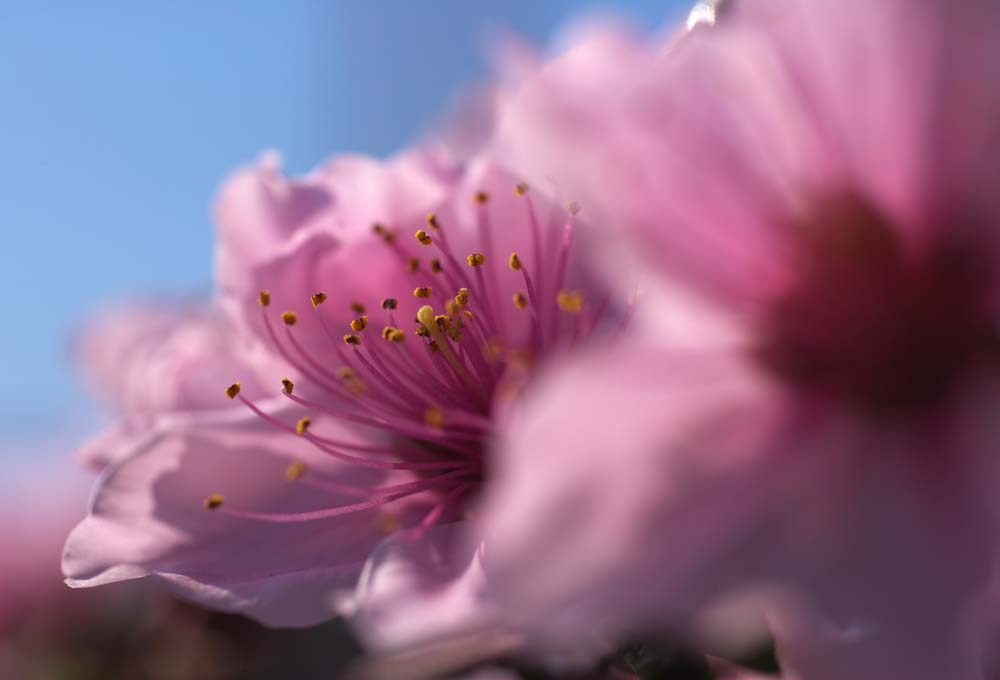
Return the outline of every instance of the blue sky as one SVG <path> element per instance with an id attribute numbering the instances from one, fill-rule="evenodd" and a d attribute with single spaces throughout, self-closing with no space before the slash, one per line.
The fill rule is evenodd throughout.
<path id="1" fill-rule="evenodd" d="M 651 29 L 679 16 L 689 3 L 670 0 L 585 2 L 566 0 L 488 2 L 475 0 L 241 1 L 147 3 L 4 0 L 0 5 L 0 223 L 0 270 L 5 316 L 0 347 L 0 455 L 31 454 L 40 439 L 68 440 L 95 426 L 97 415 L 76 381 L 66 350 L 73 330 L 89 312 L 109 302 L 145 293 L 183 294 L 210 290 L 212 251 L 211 199 L 223 175 L 270 147 L 282 151 L 288 170 L 302 172 L 332 153 L 355 150 L 385 156 L 423 131 L 459 87 L 486 74 L 485 41 L 499 29 L 510 29 L 545 42 L 565 20 L 583 11 L 614 8 Z"/>

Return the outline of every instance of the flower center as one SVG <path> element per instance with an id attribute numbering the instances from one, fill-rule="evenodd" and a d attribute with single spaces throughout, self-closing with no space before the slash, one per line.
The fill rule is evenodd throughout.
<path id="1" fill-rule="evenodd" d="M 994 354 L 997 344 L 995 323 L 987 296 L 993 274 L 985 260 L 956 229 L 936 236 L 923 251 L 905 251 L 897 230 L 872 204 L 856 197 L 841 197 L 817 204 L 804 221 L 794 225 L 796 247 L 792 254 L 796 281 L 773 299 L 763 322 L 764 331 L 759 356 L 767 366 L 789 382 L 808 391 L 838 398 L 879 415 L 905 415 L 943 403 L 969 367 Z"/>
<path id="2" fill-rule="evenodd" d="M 354 318 L 343 331 L 335 332 L 323 312 L 329 307 L 327 293 L 318 292 L 310 296 L 316 324 L 328 341 L 328 356 L 315 356 L 295 337 L 305 321 L 292 311 L 280 314 L 281 326 L 270 316 L 270 294 L 264 290 L 259 296 L 264 325 L 274 348 L 301 376 L 301 385 L 283 379 L 281 394 L 311 414 L 292 424 L 270 414 L 241 393 L 239 382 L 225 391 L 271 425 L 306 440 L 318 450 L 346 464 L 406 474 L 413 479 L 376 488 L 348 487 L 297 461 L 286 470 L 287 480 L 358 497 L 358 503 L 283 514 L 230 507 L 218 493 L 205 500 L 206 507 L 224 514 L 273 522 L 310 521 L 369 510 L 420 494 L 435 500 L 430 511 L 417 525 L 422 529 L 459 515 L 483 482 L 496 408 L 516 398 L 540 358 L 585 340 L 599 328 L 618 327 L 627 320 L 617 307 L 612 313 L 608 295 L 599 294 L 596 304 L 581 291 L 567 286 L 569 256 L 573 240 L 576 206 L 571 204 L 562 225 L 547 225 L 554 238 L 546 238 L 525 184 L 519 184 L 513 193 L 524 201 L 526 228 L 512 232 L 528 236 L 523 248 L 500 258 L 495 251 L 489 211 L 490 197 L 484 192 L 475 193 L 477 237 L 483 249 L 458 256 L 436 214 L 430 214 L 412 242 L 399 239 L 396 231 L 379 224 L 372 231 L 398 259 L 401 272 L 412 278 L 414 288 L 380 302 L 382 323 L 377 323 L 362 303 L 349 302 Z M 359 445 L 323 435 L 322 419 L 348 422 L 360 432 L 372 432 L 372 444 Z M 395 530 L 405 524 L 389 508 L 379 516 L 386 529 Z M 402 314 L 409 295 L 417 306 L 409 331 Z M 432 249 L 428 265 L 421 267 L 424 249 Z M 500 281 L 521 283 L 511 289 Z"/>

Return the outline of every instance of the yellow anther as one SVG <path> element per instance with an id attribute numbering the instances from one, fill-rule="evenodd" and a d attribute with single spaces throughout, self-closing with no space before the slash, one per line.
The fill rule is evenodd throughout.
<path id="1" fill-rule="evenodd" d="M 286 481 L 292 482 L 296 481 L 306 474 L 308 470 L 308 466 L 304 463 L 300 461 L 294 461 L 286 467 L 285 474 Z"/>
<path id="2" fill-rule="evenodd" d="M 421 337 L 426 337 L 429 335 L 429 331 L 423 326 L 418 326 L 414 331 L 415 334 Z"/>
<path id="3" fill-rule="evenodd" d="M 578 214 L 581 208 L 579 204 L 574 201 L 570 201 L 566 207 L 569 213 L 573 215 Z"/>
<path id="4" fill-rule="evenodd" d="M 405 333 L 400 329 L 396 327 L 387 325 L 383 328 L 382 337 L 385 340 L 395 342 L 402 342 L 405 338 Z"/>
<path id="5" fill-rule="evenodd" d="M 288 395 L 292 395 L 294 390 L 294 383 L 288 378 L 283 378 L 281 381 L 283 392 Z"/>
<path id="6" fill-rule="evenodd" d="M 440 329 L 445 330 L 450 327 L 451 320 L 449 316 L 445 314 L 438 314 L 440 315 L 435 315 L 433 321 Z"/>
<path id="7" fill-rule="evenodd" d="M 435 212 L 430 212 L 426 217 L 425 221 L 428 227 L 434 230 L 439 230 L 440 226 Z"/>
<path id="8" fill-rule="evenodd" d="M 281 318 L 284 323 L 289 326 L 294 326 L 297 322 L 297 314 L 292 311 L 286 311 L 281 314 Z"/>
<path id="9" fill-rule="evenodd" d="M 358 332 L 363 331 L 367 326 L 368 320 L 368 316 L 362 316 L 351 321 L 350 326 L 353 331 Z"/>
<path id="10" fill-rule="evenodd" d="M 468 304 L 470 295 L 468 288 L 460 288 L 458 292 L 454 298 L 455 303 L 460 306 L 464 306 Z"/>
<path id="11" fill-rule="evenodd" d="M 393 298 L 387 298 L 382 300 L 381 307 L 385 310 L 395 310 L 398 305 L 398 301 Z"/>
<path id="12" fill-rule="evenodd" d="M 365 314 L 365 307 L 362 303 L 355 301 L 350 304 L 351 311 L 357 314 Z"/>
<path id="13" fill-rule="evenodd" d="M 522 181 L 516 185 L 514 191 L 515 195 L 519 197 L 523 196 L 528 193 L 529 189 L 529 185 L 527 183 Z"/>
<path id="14" fill-rule="evenodd" d="M 241 382 L 237 381 L 226 388 L 225 391 L 226 396 L 231 399 L 235 399 L 240 392 L 241 388 Z"/>
<path id="15" fill-rule="evenodd" d="M 402 526 L 402 522 L 398 515 L 390 512 L 380 512 L 375 519 L 375 526 L 377 531 L 383 536 L 387 536 L 399 530 Z"/>
<path id="16" fill-rule="evenodd" d="M 346 334 L 342 337 L 345 344 L 357 346 L 361 346 L 361 337 L 355 334 Z"/>
<path id="17" fill-rule="evenodd" d="M 470 310 L 463 310 L 463 315 L 470 319 L 470 320 L 474 318 L 473 312 Z"/>
<path id="18" fill-rule="evenodd" d="M 211 510 L 215 510 L 219 508 L 223 505 L 224 501 L 223 496 L 219 494 L 212 494 L 205 499 L 203 504 L 206 509 Z"/>
<path id="19" fill-rule="evenodd" d="M 304 417 L 297 421 L 296 426 L 296 431 L 298 435 L 304 435 L 310 427 L 311 423 L 311 419 L 308 417 Z"/>
<path id="20" fill-rule="evenodd" d="M 453 316 L 457 315 L 461 311 L 459 305 L 454 299 L 450 299 L 445 302 L 445 309 L 448 314 Z"/>
<path id="21" fill-rule="evenodd" d="M 513 294 L 513 302 L 515 306 L 519 309 L 525 309 L 528 305 L 528 298 L 523 292 L 519 291 Z"/>
<path id="22" fill-rule="evenodd" d="M 489 194 L 484 191 L 480 191 L 475 193 L 473 198 L 476 203 L 481 205 L 487 203 L 489 200 Z"/>
<path id="23" fill-rule="evenodd" d="M 467 256 L 467 259 L 469 266 L 474 267 L 482 266 L 485 261 L 485 256 L 481 253 L 472 253 Z"/>
<path id="24" fill-rule="evenodd" d="M 259 292 L 258 300 L 260 305 L 264 307 L 269 306 L 271 299 L 270 292 L 267 290 L 263 290 Z"/>
<path id="25" fill-rule="evenodd" d="M 562 310 L 570 313 L 577 314 L 581 312 L 583 308 L 584 300 L 582 293 L 578 291 L 570 291 L 562 290 L 557 293 L 557 303 Z"/>
<path id="26" fill-rule="evenodd" d="M 326 301 L 328 297 L 326 293 L 322 292 L 318 292 L 310 296 L 310 300 L 313 307 L 316 308 Z"/>
<path id="27" fill-rule="evenodd" d="M 521 270 L 523 265 L 517 253 L 515 252 L 510 254 L 509 261 L 509 265 L 512 270 L 517 271 Z"/>
<path id="28" fill-rule="evenodd" d="M 429 287 L 423 286 L 425 287 L 416 287 L 413 292 L 413 295 L 418 298 L 429 298 L 433 290 Z"/>
<path id="29" fill-rule="evenodd" d="M 420 229 L 415 232 L 415 237 L 418 242 L 425 246 L 430 246 L 433 242 L 432 238 L 424 229 Z"/>
<path id="30" fill-rule="evenodd" d="M 435 428 L 441 428 L 444 423 L 444 414 L 442 410 L 435 406 L 428 406 L 425 411 L 424 416 L 425 423 L 430 427 Z"/>
<path id="31" fill-rule="evenodd" d="M 433 273 L 441 273 L 443 270 L 443 268 L 439 258 L 434 258 L 430 260 L 430 268 Z"/>
<path id="32" fill-rule="evenodd" d="M 407 260 L 406 268 L 409 273 L 414 273 L 418 271 L 420 263 L 419 259 L 415 257 L 412 257 Z"/>
<path id="33" fill-rule="evenodd" d="M 349 380 L 354 379 L 355 375 L 354 371 L 350 367 L 344 366 L 337 369 L 335 374 L 339 379 L 344 380 Z"/>

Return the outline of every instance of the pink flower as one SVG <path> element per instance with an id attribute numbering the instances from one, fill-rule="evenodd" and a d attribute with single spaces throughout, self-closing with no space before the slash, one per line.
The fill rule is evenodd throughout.
<path id="1" fill-rule="evenodd" d="M 996 551 L 998 352 L 1000 193 L 1000 6 L 984 0 L 888 0 L 860 5 L 836 0 L 759 0 L 723 3 L 715 25 L 703 25 L 667 49 L 629 52 L 632 69 L 577 86 L 572 55 L 548 68 L 525 92 L 507 122 L 515 163 L 532 159 L 587 208 L 595 224 L 622 224 L 634 258 L 651 274 L 645 318 L 623 346 L 566 362 L 533 395 L 507 436 L 483 515 L 489 538 L 488 582 L 507 614 L 556 640 L 684 623 L 693 612 L 727 594 L 756 590 L 766 595 L 783 665 L 791 678 L 982 678 L 979 618 Z M 686 337 L 678 340 L 669 321 L 682 311 Z M 689 340 L 709 322 L 700 347 Z"/>
<path id="2" fill-rule="evenodd" d="M 216 405 L 208 416 L 157 421 L 140 443 L 103 473 L 88 516 L 68 539 L 63 567 L 71 586 L 90 586 L 153 574 L 183 596 L 220 609 L 243 612 L 271 625 L 310 625 L 340 612 L 353 612 L 372 646 L 399 646 L 442 635 L 455 627 L 486 627 L 495 623 L 488 606 L 479 602 L 479 559 L 462 539 L 439 540 L 431 528 L 461 520 L 490 475 L 492 441 L 539 365 L 596 335 L 618 332 L 625 306 L 581 266 L 575 232 L 576 211 L 552 204 L 481 155 L 458 167 L 434 150 L 419 150 L 382 163 L 361 157 L 337 158 L 301 180 L 287 180 L 269 158 L 257 169 L 239 173 L 223 188 L 218 206 L 220 307 L 228 313 L 232 346 L 245 348 L 250 383 L 240 371 L 212 388 Z M 432 604 L 442 613 L 437 625 L 414 626 L 403 614 L 384 613 L 383 583 L 405 610 L 418 617 Z M 374 555 L 369 579 L 355 592 L 361 569 L 388 535 L 397 534 Z M 204 359 L 232 369 L 226 354 L 212 349 Z M 403 571 L 378 571 L 387 555 Z M 438 565 L 432 569 L 424 556 L 437 552 Z"/>

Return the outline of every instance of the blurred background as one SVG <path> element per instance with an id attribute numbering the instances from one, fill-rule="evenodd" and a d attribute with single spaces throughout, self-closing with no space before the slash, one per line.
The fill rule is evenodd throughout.
<path id="1" fill-rule="evenodd" d="M 269 658 L 315 641 L 317 633 L 265 633 L 245 620 L 198 613 L 133 585 L 90 593 L 71 592 L 60 583 L 58 562 L 62 536 L 84 511 L 89 475 L 72 467 L 73 447 L 100 427 L 106 416 L 78 382 L 70 351 L 74 329 L 93 312 L 110 303 L 143 295 L 208 293 L 214 252 L 210 205 L 221 178 L 268 148 L 280 151 L 288 173 L 303 173 L 332 153 L 347 151 L 386 155 L 415 139 L 447 106 L 459 88 L 489 74 L 489 42 L 506 30 L 546 46 L 568 19 L 595 12 L 619 14 L 652 31 L 680 20 L 691 3 L 680 0 L 533 1 L 406 0 L 158 3 L 1 0 L 0 5 L 0 227 L 0 272 L 6 321 L 0 339 L 0 534 L 9 558 L 0 562 L 7 575 L 0 584 L 0 677 L 48 678 L 109 677 L 269 677 Z M 261 650 L 256 669 L 242 667 L 224 674 L 210 663 L 249 645 Z M 177 650 L 203 647 L 201 671 L 186 667 Z M 44 615 L 71 606 L 89 630 L 82 636 L 67 617 Z M 14 565 L 32 576 L 38 596 L 11 577 Z M 174 664 L 136 661 L 159 654 Z M 102 606 L 106 628 L 92 624 Z M 349 641 L 344 649 L 327 649 L 338 658 L 349 653 Z M 65 630 L 52 632 L 54 617 Z"/>

